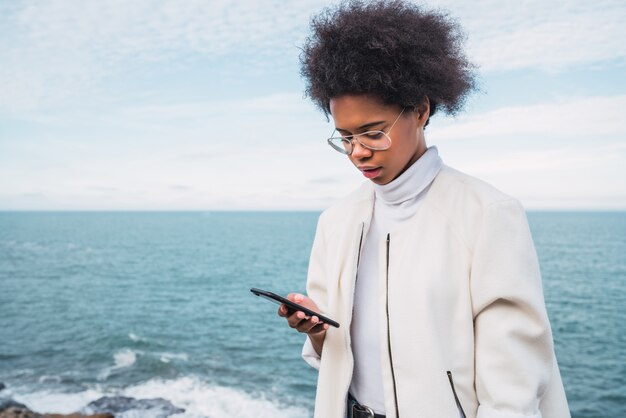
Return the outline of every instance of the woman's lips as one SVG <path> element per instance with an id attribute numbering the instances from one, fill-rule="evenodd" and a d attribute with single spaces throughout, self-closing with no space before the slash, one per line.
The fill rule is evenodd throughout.
<path id="1" fill-rule="evenodd" d="M 362 168 L 360 169 L 363 174 L 366 178 L 371 179 L 377 177 L 380 173 L 382 169 L 382 167 L 379 167 L 375 168 Z"/>

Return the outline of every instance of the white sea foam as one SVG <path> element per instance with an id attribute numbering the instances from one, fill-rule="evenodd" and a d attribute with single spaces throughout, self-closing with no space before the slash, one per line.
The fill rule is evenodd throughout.
<path id="1" fill-rule="evenodd" d="M 60 383 L 62 379 L 61 376 L 55 375 L 43 375 L 39 377 L 38 381 L 39 383 L 52 382 Z"/>
<path id="2" fill-rule="evenodd" d="M 98 376 L 98 380 L 106 380 L 112 371 L 123 368 L 126 368 L 131 366 L 136 362 L 137 358 L 137 354 L 144 354 L 141 351 L 124 348 L 114 354 L 114 360 L 115 364 L 111 367 L 105 368 Z"/>
<path id="3" fill-rule="evenodd" d="M 149 399 L 158 397 L 169 400 L 174 406 L 186 409 L 184 413 L 170 416 L 175 418 L 307 418 L 312 415 L 306 408 L 284 405 L 266 396 L 254 396 L 239 389 L 214 385 L 194 377 L 183 377 L 175 380 L 152 379 L 147 382 L 116 391 L 90 389 L 76 393 L 66 393 L 43 391 L 25 393 L 26 388 L 20 388 L 8 394 L 14 399 L 26 405 L 33 410 L 40 413 L 55 412 L 66 414 L 78 411 L 84 411 L 87 404 L 103 396 L 129 396 L 138 399 Z M 160 415 L 161 411 L 134 410 L 116 414 L 116 418 L 155 418 Z"/>
<path id="4" fill-rule="evenodd" d="M 78 411 L 91 401 L 95 400 L 104 395 L 98 391 L 90 389 L 82 392 L 74 393 L 64 393 L 45 391 L 40 391 L 29 393 L 19 393 L 22 389 L 16 389 L 15 393 L 9 394 L 13 399 L 25 405 L 35 412 L 44 413 L 54 413 L 69 414 Z"/>
<path id="5" fill-rule="evenodd" d="M 137 352 L 130 349 L 122 349 L 114 354 L 115 366 L 112 368 L 116 369 L 121 368 L 128 367 L 132 365 L 136 362 L 138 350 Z"/>
<path id="6" fill-rule="evenodd" d="M 132 332 L 131 331 L 128 335 L 128 336 L 132 341 L 137 342 L 147 342 L 147 339 L 144 338 Z"/>
<path id="7" fill-rule="evenodd" d="M 154 379 L 138 385 L 130 387 L 123 391 L 123 395 L 138 398 L 148 398 L 161 397 L 170 401 L 175 405 L 186 410 L 184 414 L 177 414 L 175 418 L 199 418 L 203 417 L 220 418 L 263 418 L 267 417 L 278 418 L 282 417 L 289 418 L 303 418 L 311 416 L 306 408 L 282 405 L 265 397 L 256 397 L 235 388 L 212 385 L 193 377 L 184 377 L 174 380 L 166 380 Z M 135 418 L 127 416 L 122 418 Z"/>
<path id="8" fill-rule="evenodd" d="M 185 361 L 188 361 L 188 354 L 184 353 L 174 353 L 162 352 L 164 353 L 160 353 L 160 361 L 164 362 L 165 363 L 170 363 L 173 359 Z"/>

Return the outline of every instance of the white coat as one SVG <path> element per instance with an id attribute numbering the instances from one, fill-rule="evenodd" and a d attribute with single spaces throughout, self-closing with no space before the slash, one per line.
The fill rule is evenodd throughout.
<path id="1" fill-rule="evenodd" d="M 380 243 L 379 302 L 380 346 L 386 416 L 390 418 L 459 418 L 461 407 L 467 418 L 565 418 L 570 416 L 554 352 L 552 336 L 544 302 L 539 265 L 524 211 L 520 203 L 483 182 L 444 165 L 432 184 L 417 212 L 400 231 L 393 232 Z M 327 330 L 321 356 L 315 405 L 315 418 L 345 418 L 346 398 L 353 370 L 350 331 L 355 283 L 361 245 L 372 215 L 374 191 L 369 181 L 349 196 L 322 213 L 319 220 L 310 260 L 307 283 L 307 293 L 318 305 L 321 311 L 340 323 L 340 328 Z"/>

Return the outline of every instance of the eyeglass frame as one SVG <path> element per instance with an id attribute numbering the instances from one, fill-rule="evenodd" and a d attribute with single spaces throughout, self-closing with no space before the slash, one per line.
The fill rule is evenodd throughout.
<path id="1" fill-rule="evenodd" d="M 378 151 L 383 151 L 388 149 L 391 147 L 392 143 L 391 137 L 389 136 L 391 131 L 406 109 L 405 106 L 392 124 L 387 133 L 382 130 L 376 130 L 368 131 L 358 134 L 343 136 L 332 136 L 327 138 L 327 142 L 333 149 L 342 154 L 350 156 L 353 153 L 354 149 L 353 141 L 355 140 L 363 147 L 371 150 Z M 389 142 L 388 146 L 384 148 L 373 148 L 362 143 L 357 137 L 373 133 L 381 133 L 386 136 Z M 351 149 L 349 153 L 341 150 L 333 144 L 333 139 L 340 139 L 349 141 Z M 338 130 L 335 128 L 332 133 Z"/>

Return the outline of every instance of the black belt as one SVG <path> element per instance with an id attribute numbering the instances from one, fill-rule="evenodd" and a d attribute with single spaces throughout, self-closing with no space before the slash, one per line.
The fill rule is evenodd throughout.
<path id="1" fill-rule="evenodd" d="M 385 415 L 375 414 L 373 410 L 369 407 L 361 404 L 348 392 L 348 412 L 347 414 L 348 418 L 385 418 Z"/>

